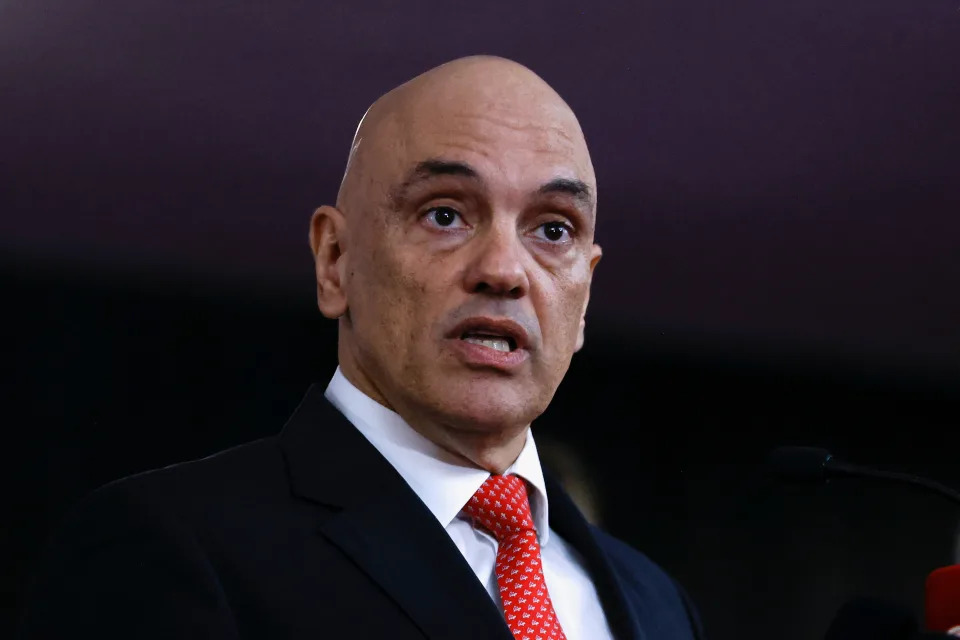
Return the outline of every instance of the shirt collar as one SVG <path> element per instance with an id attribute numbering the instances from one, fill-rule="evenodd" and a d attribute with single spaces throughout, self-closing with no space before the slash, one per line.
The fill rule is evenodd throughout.
<path id="1" fill-rule="evenodd" d="M 424 437 L 407 424 L 400 415 L 377 402 L 362 392 L 346 378 L 338 367 L 324 393 L 327 398 L 391 464 L 411 487 L 444 528 L 448 527 L 459 515 L 463 507 L 490 475 L 487 471 L 464 465 L 462 461 Z M 530 489 L 531 515 L 542 547 L 549 539 L 548 503 L 543 472 L 531 430 L 528 427 L 524 445 L 518 457 L 505 473 L 518 475 L 526 480 Z"/>

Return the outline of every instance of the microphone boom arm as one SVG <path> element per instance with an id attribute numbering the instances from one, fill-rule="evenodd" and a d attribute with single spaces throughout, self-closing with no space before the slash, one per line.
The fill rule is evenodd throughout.
<path id="1" fill-rule="evenodd" d="M 880 470 L 842 462 L 836 460 L 831 457 L 824 465 L 827 472 L 832 475 L 855 476 L 867 477 L 894 482 L 916 485 L 932 491 L 960 505 L 960 493 L 942 484 L 931 479 L 905 473 Z"/>

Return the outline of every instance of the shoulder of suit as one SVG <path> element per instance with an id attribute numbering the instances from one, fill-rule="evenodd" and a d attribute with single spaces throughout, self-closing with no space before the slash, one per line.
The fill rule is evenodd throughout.
<path id="1" fill-rule="evenodd" d="M 71 508 L 67 515 L 67 521 L 123 522 L 127 525 L 173 517 L 186 521 L 214 517 L 217 511 L 235 509 L 288 493 L 285 467 L 276 437 L 270 437 L 233 447 L 200 459 L 181 462 L 114 480 L 89 493 Z"/>
<path id="2" fill-rule="evenodd" d="M 157 492 L 170 496 L 197 497 L 244 494 L 263 488 L 265 482 L 283 471 L 283 463 L 276 436 L 272 436 L 232 447 L 202 458 L 175 463 L 161 468 L 146 471 L 114 481 L 103 488 L 113 485 L 125 486 L 134 491 Z"/>

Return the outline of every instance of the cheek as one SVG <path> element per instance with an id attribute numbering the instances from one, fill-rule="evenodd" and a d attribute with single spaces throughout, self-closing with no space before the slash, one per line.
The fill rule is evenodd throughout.
<path id="1" fill-rule="evenodd" d="M 395 325 L 393 318 L 404 313 L 402 304 L 405 297 L 402 292 L 403 284 L 395 261 L 382 245 L 357 247 L 357 257 L 349 267 L 349 278 L 347 290 L 348 303 L 353 323 L 357 330 L 378 327 L 389 332 Z"/>
<path id="2" fill-rule="evenodd" d="M 363 254 L 365 258 L 356 267 L 351 280 L 350 298 L 357 301 L 354 307 L 354 323 L 358 330 L 373 329 L 379 334 L 373 339 L 399 352 L 409 351 L 409 345 L 423 335 L 430 306 L 428 302 L 430 292 L 423 278 L 423 265 L 416 259 L 409 259 L 399 253 L 388 242 L 371 248 Z"/>
<path id="3" fill-rule="evenodd" d="M 543 326 L 544 339 L 550 342 L 550 348 L 558 359 L 565 361 L 571 357 L 578 338 L 580 322 L 587 293 L 587 285 L 579 283 L 564 283 L 568 286 L 556 288 L 551 295 L 545 296 L 545 312 L 540 320 L 549 326 Z"/>

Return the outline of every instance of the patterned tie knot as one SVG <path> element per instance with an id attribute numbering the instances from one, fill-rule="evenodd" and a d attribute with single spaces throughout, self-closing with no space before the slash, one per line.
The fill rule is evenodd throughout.
<path id="1" fill-rule="evenodd" d="M 500 542 L 521 532 L 536 531 L 532 520 L 525 481 L 518 476 L 491 475 L 468 502 L 464 509 L 474 522 L 488 531 Z"/>

